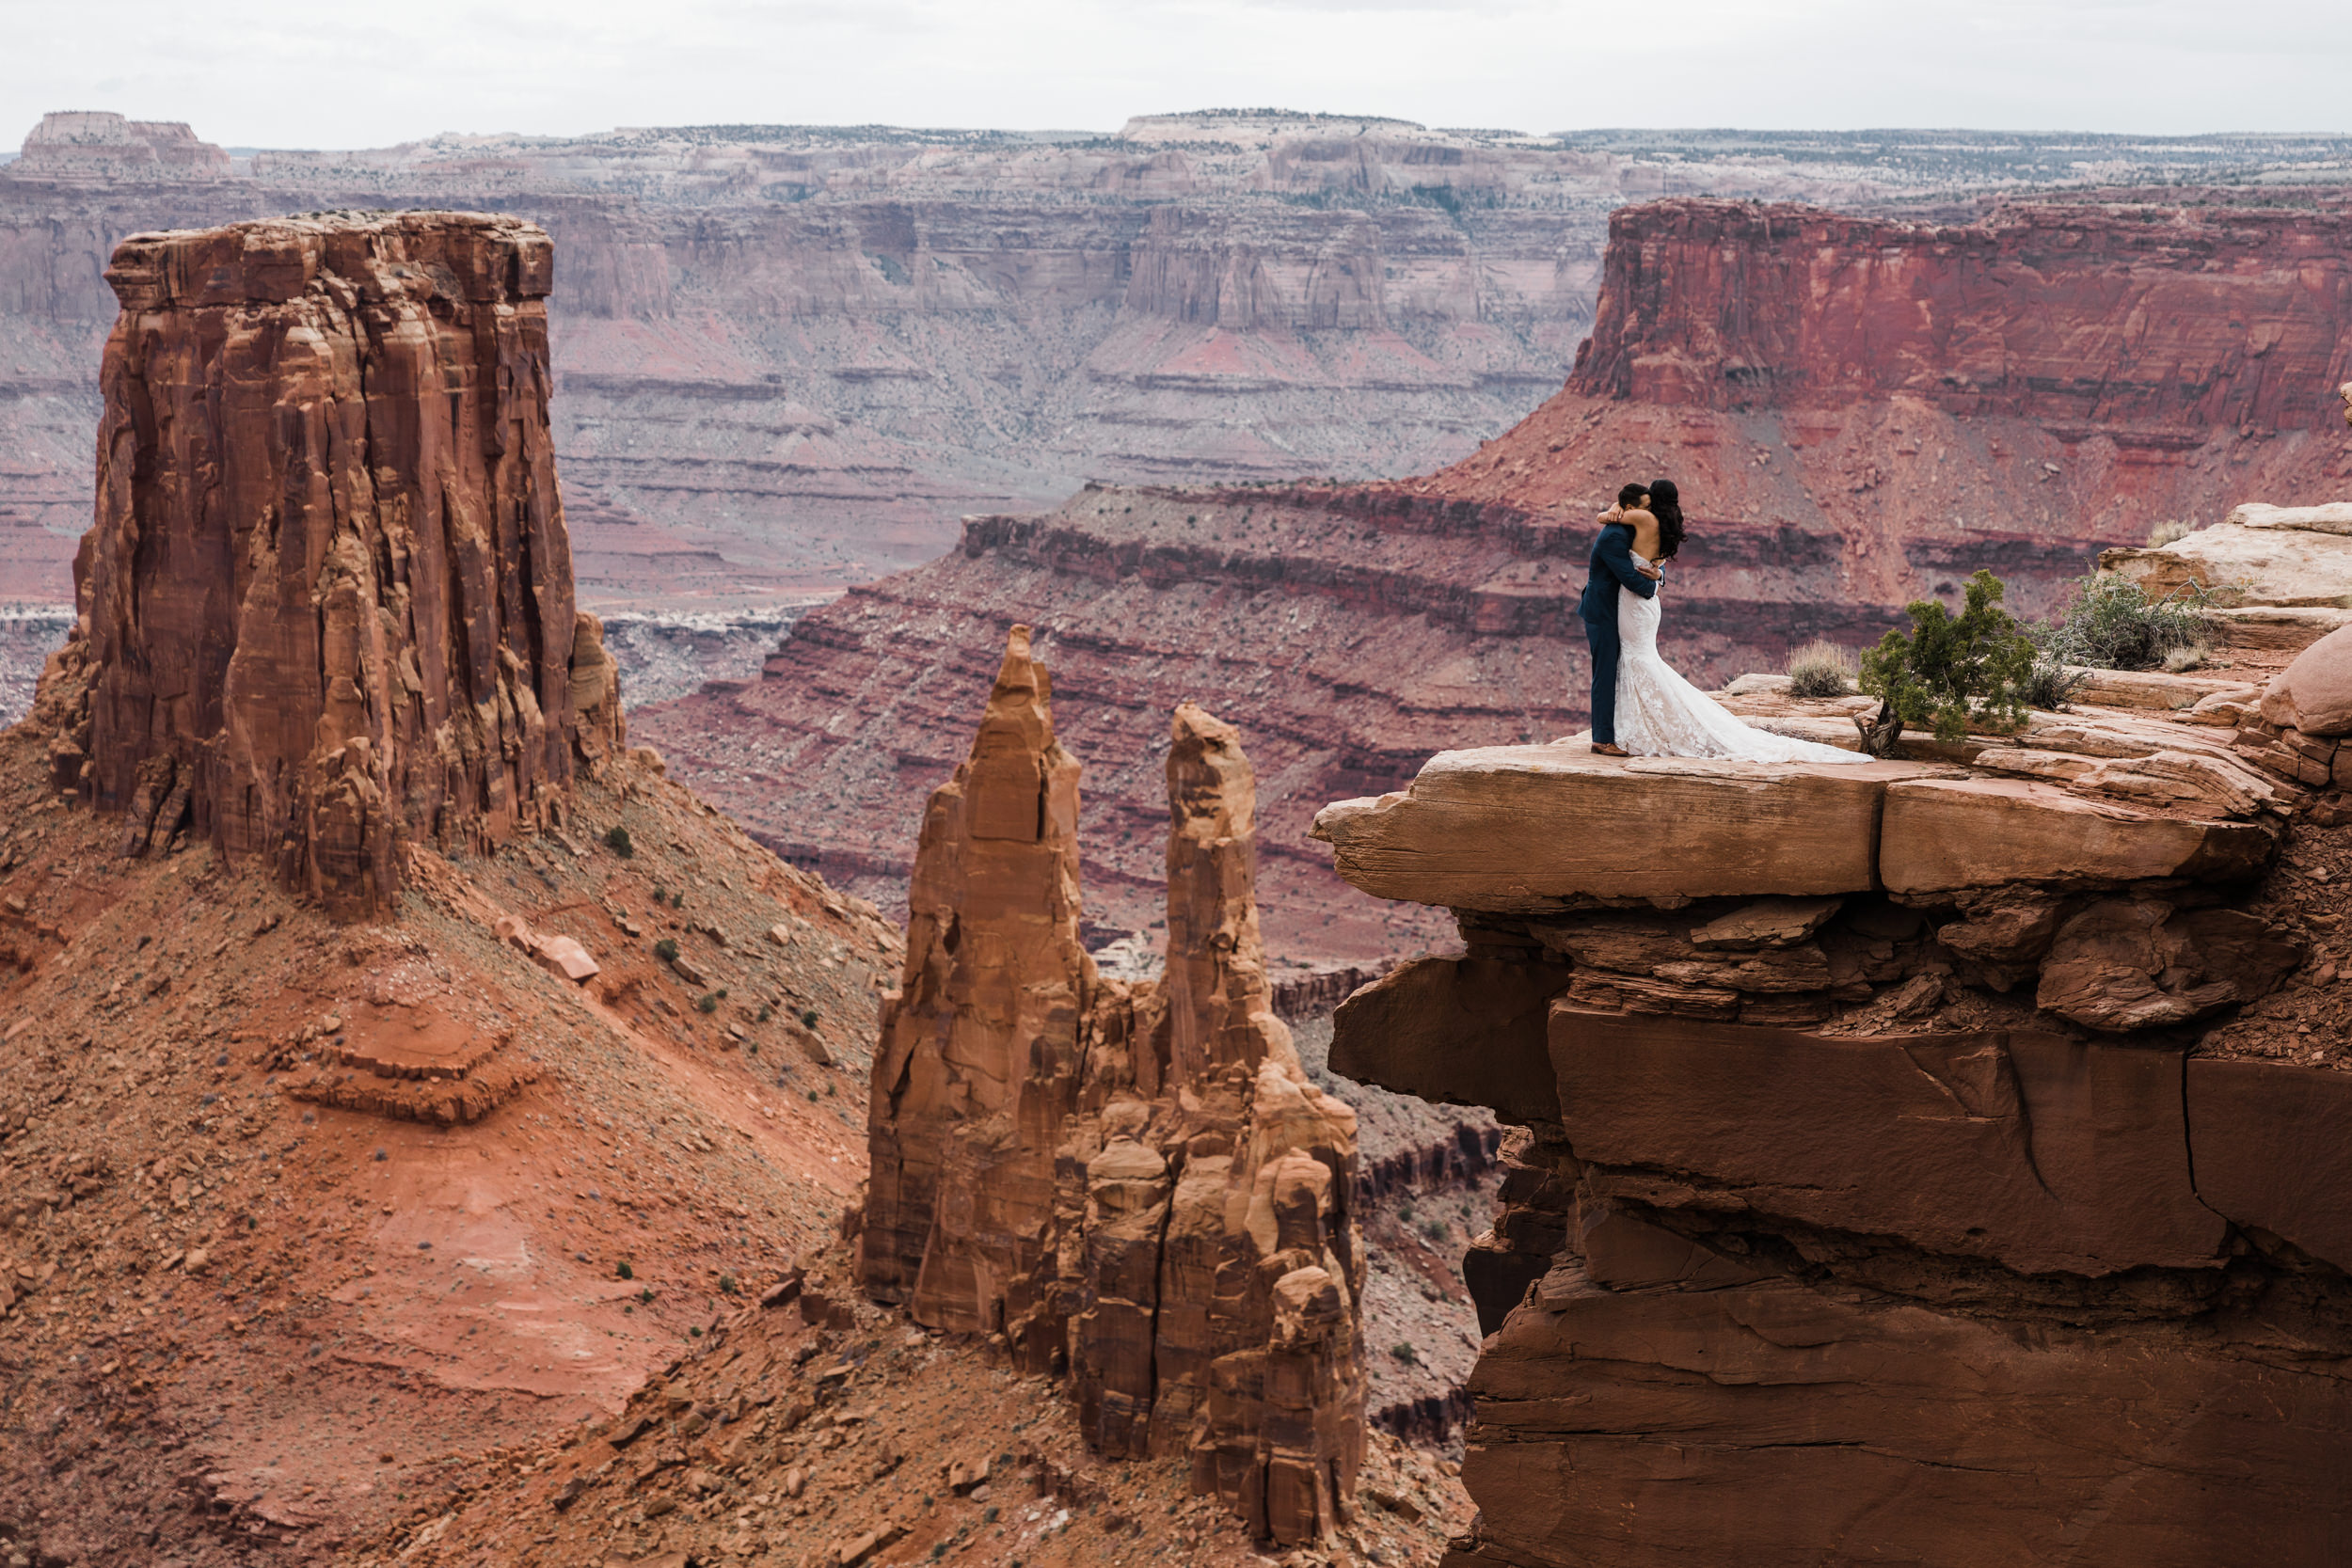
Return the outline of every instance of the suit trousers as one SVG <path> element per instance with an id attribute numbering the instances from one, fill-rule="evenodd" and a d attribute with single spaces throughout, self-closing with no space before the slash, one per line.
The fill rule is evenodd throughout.
<path id="1" fill-rule="evenodd" d="M 1591 714 L 1592 734 L 1595 744 L 1615 744 L 1615 698 L 1621 645 L 1618 627 L 1613 621 L 1605 624 L 1587 619 L 1584 626 L 1592 657 Z"/>

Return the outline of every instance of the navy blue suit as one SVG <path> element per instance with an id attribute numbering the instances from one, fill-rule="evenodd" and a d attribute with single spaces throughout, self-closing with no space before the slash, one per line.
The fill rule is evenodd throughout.
<path id="1" fill-rule="evenodd" d="M 1617 589 L 1622 586 L 1645 598 L 1654 596 L 1659 584 L 1642 573 L 1631 556 L 1632 526 L 1622 522 L 1604 525 L 1591 553 L 1589 579 L 1579 603 L 1593 659 L 1591 698 L 1592 730 L 1595 744 L 1614 744 L 1615 691 L 1620 650 Z"/>

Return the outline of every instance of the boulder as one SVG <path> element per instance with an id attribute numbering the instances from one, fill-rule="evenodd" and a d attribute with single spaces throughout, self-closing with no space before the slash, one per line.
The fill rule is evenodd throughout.
<path id="1" fill-rule="evenodd" d="M 2270 683 L 2262 699 L 2261 711 L 2265 720 L 2281 728 L 2293 728 L 2310 736 L 2329 737 L 2352 735 L 2352 626 L 2331 633 L 2306 649 Z"/>
<path id="2" fill-rule="evenodd" d="M 1503 747 L 1438 753 L 1405 792 L 1328 805 L 1316 816 L 1313 836 L 1335 845 L 1338 874 L 1374 895 L 1494 912 L 1539 912 L 1589 897 L 1819 896 L 1867 891 L 1873 887 L 1875 826 L 1883 795 L 1893 784 L 1940 772 L 1933 765 L 1883 762 L 1856 765 L 1760 765 L 1697 759 L 1612 759 L 1563 745 Z"/>
<path id="3" fill-rule="evenodd" d="M 2057 932 L 2042 968 L 2036 1005 L 2084 1026 L 2113 1033 L 2181 1024 L 2265 994 L 2302 961 L 2303 948 L 2253 915 L 2227 909 L 2177 910 L 2160 899 L 2102 899 L 2071 918 Z"/>
<path id="4" fill-rule="evenodd" d="M 2196 1267 L 2215 1262 L 2226 1227 L 2192 1189 L 2176 1051 L 2082 1043 L 2051 1034 L 1948 1032 L 1849 1039 L 1788 1029 L 1583 1011 L 1561 1003 L 1552 1009 L 1549 1041 L 1565 1132 L 1579 1157 L 1594 1165 L 1671 1175 L 1680 1193 L 1629 1176 L 1615 1190 L 1654 1202 L 1683 1202 L 1902 1239 L 1934 1252 L 1990 1259 L 2016 1271 L 2105 1275 L 2145 1266 Z"/>
<path id="5" fill-rule="evenodd" d="M 2167 816 L 2106 800 L 2090 800 L 2044 783 L 2005 779 L 1898 781 L 1887 786 L 1879 853 L 1879 872 L 1887 892 L 1911 895 L 2016 884 L 2092 885 L 2178 877 L 2217 883 L 2250 879 L 2266 867 L 2278 845 L 2278 831 L 2265 822 L 2220 821 Z"/>
<path id="6" fill-rule="evenodd" d="M 552 974 L 576 983 L 582 983 L 599 974 L 599 967 L 583 944 L 568 936 L 542 936 L 538 940 L 532 953 L 534 959 Z"/>
<path id="7" fill-rule="evenodd" d="M 2003 990 L 2032 972 L 2030 967 L 2046 952 L 2058 928 L 2062 909 L 2059 899 L 2026 889 L 2005 888 L 1963 901 L 1964 919 L 1941 927 L 1936 938 L 1952 952 L 1999 973 Z"/>
<path id="8" fill-rule="evenodd" d="M 2188 1060 L 2185 1085 L 2188 1128 L 2199 1196 L 2209 1206 L 2238 1225 L 2260 1227 L 2352 1274 L 2352 1075 L 2332 1069 L 2197 1056 Z"/>

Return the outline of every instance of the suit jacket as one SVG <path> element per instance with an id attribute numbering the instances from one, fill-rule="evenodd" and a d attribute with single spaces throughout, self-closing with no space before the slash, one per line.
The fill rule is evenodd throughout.
<path id="1" fill-rule="evenodd" d="M 1580 613 L 1584 620 L 1597 626 L 1614 626 L 1617 623 L 1619 599 L 1615 590 L 1621 585 L 1644 598 L 1654 597 L 1659 583 L 1642 573 L 1632 558 L 1633 531 L 1630 525 L 1620 522 L 1604 525 L 1591 551 L 1589 580 L 1580 600 Z"/>

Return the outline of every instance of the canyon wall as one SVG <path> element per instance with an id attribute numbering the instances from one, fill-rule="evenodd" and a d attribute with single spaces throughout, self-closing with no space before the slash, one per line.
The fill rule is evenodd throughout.
<path id="1" fill-rule="evenodd" d="M 343 208 L 486 209 L 534 221 L 555 236 L 553 433 L 569 488 L 581 592 L 588 602 L 755 600 L 867 580 L 950 548 L 961 515 L 1056 505 L 1085 479 L 1164 483 L 1414 474 L 1460 457 L 1558 388 L 1593 315 L 1611 210 L 1626 202 L 1695 194 L 1873 205 L 2083 180 L 2085 166 L 2179 179 L 2303 168 L 2312 179 L 2352 160 L 2344 138 L 2185 138 L 2164 142 L 2036 135 L 1599 134 L 1547 137 L 1269 112 L 1149 117 L 1112 135 L 772 126 L 634 129 L 578 137 L 447 136 L 380 150 L 224 155 L 182 128 L 85 114 L 50 116 L 0 174 L 0 597 L 66 598 L 70 553 L 89 515 L 87 451 L 101 405 L 88 371 L 115 308 L 101 273 L 126 234 Z"/>
<path id="2" fill-rule="evenodd" d="M 1179 1455 L 1189 1461 L 1195 1492 L 1220 1496 L 1255 1537 L 1291 1545 L 1318 1540 L 1346 1517 L 1364 1448 L 1363 1247 L 1352 1212 L 1358 1176 L 1355 1113 L 1312 1085 L 1271 1002 L 1253 889 L 1255 777 L 1234 729 L 1190 705 L 1177 708 L 1168 766 L 1167 949 L 1163 979 L 1131 984 L 1102 978 L 1081 943 L 1077 798 L 1081 764 L 1054 738 L 1051 679 L 1014 626 L 968 760 L 931 796 L 916 863 L 902 987 L 885 1001 L 869 1103 L 870 1191 L 863 1215 L 861 1275 L 866 1290 L 933 1328 L 992 1336 L 1026 1370 L 1068 1376 L 1089 1446 L 1111 1456 Z"/>
<path id="3" fill-rule="evenodd" d="M 403 839 L 480 847 L 560 816 L 576 760 L 608 757 L 621 743 L 618 692 L 593 618 L 578 614 L 547 414 L 549 240 L 534 226 L 476 214 L 412 214 L 393 217 L 281 220 L 133 238 L 119 249 L 106 274 L 122 305 L 103 362 L 97 515 L 74 563 L 78 622 L 41 689 L 54 784 L 122 822 L 122 853 L 159 851 L 183 830 L 236 857 L 256 857 L 348 919 L 386 913 L 398 884 Z"/>
<path id="4" fill-rule="evenodd" d="M 1806 208 L 1693 200 L 1614 217 L 1597 321 L 1567 386 L 1580 395 L 1701 408 L 1842 408 L 1866 400 L 1905 397 L 1954 415 L 2007 415 L 2084 432 L 2136 433 L 2153 444 L 2249 425 L 2265 435 L 2327 423 L 2327 396 L 2352 370 L 2352 211 L 2340 200 L 2312 208 L 2185 204 L 2174 210 L 2142 199 L 2091 207 L 2015 202 L 1973 224 L 1929 224 L 1838 214 Z"/>
<path id="5" fill-rule="evenodd" d="M 1395 951 L 1427 936 L 1422 916 L 1346 901 L 1303 841 L 1308 816 L 1324 799 L 1400 784 L 1438 749 L 1550 738 L 1582 722 L 1588 657 L 1575 611 L 1594 515 L 1624 478 L 1676 477 L 1692 531 L 1669 576 L 1663 637 L 1678 668 L 1708 686 L 1780 665 L 1807 640 L 1871 644 L 1915 596 L 1950 594 L 1979 566 L 2003 577 L 2017 613 L 2047 614 L 2105 547 L 2139 545 L 2167 520 L 2211 524 L 2242 499 L 2323 495 L 2352 479 L 2337 419 L 2352 277 L 2342 202 L 2238 210 L 2217 195 L 2201 202 L 2021 203 L 1976 225 L 1881 224 L 1804 209 L 1673 200 L 1618 212 L 1593 345 L 1577 381 L 1472 457 L 1426 477 L 1362 485 L 1094 488 L 1044 517 L 975 517 L 959 553 L 862 589 L 798 622 L 760 680 L 647 712 L 643 722 L 681 769 L 783 851 L 889 903 L 925 792 L 954 752 L 943 740 L 988 676 L 965 656 L 995 617 L 1022 614 L 1089 704 L 1073 736 L 1094 756 L 1144 758 L 1158 745 L 1152 713 L 1185 697 L 1255 712 L 1263 773 L 1268 933 L 1278 954 L 1343 960 Z M 1102 919 L 1133 929 L 1149 921 L 1154 875 L 1133 831 L 1158 811 L 1152 769 L 1113 766 L 1089 795 L 1089 873 Z M 1615 364 L 1682 367 L 1634 382 L 1602 374 Z"/>
<path id="6" fill-rule="evenodd" d="M 68 557 L 89 515 L 87 451 L 101 404 L 87 370 L 115 310 L 101 273 L 123 236 L 322 209 L 463 208 L 510 213 L 553 234 L 554 434 L 572 498 L 581 591 L 593 601 L 718 601 L 837 588 L 938 555 L 966 512 L 1053 505 L 1089 475 L 1146 480 L 1414 472 L 1455 457 L 1556 388 L 1590 319 L 1606 211 L 1664 163 L 1514 139 L 1284 123 L 1239 139 L 1076 138 L 778 127 L 628 132 L 584 138 L 446 138 L 381 150 L 179 159 L 160 130 L 111 117 L 51 116 L 0 177 L 0 598 L 66 598 Z M 1789 195 L 1817 187 L 1788 168 L 1713 169 L 1739 190 Z"/>
<path id="7" fill-rule="evenodd" d="M 1445 1560 L 1455 1568 L 1857 1562 L 2166 1564 L 2340 1562 L 2352 1535 L 2338 1480 L 2352 1455 L 2352 1257 L 2343 1231 L 2351 1113 L 2344 770 L 2331 773 L 2352 648 L 2342 632 L 2307 652 L 2277 687 L 2230 692 L 2239 732 L 2189 711 L 2085 705 L 2009 740 L 1971 742 L 1971 764 L 1887 762 L 1840 768 L 1596 758 L 1582 746 L 1492 748 L 1437 756 L 1406 791 L 1330 805 L 1317 821 L 1343 879 L 1371 894 L 1450 908 L 1465 949 L 1407 963 L 1342 1006 L 1332 1069 L 1438 1101 L 1491 1106 L 1509 1124 L 1501 1212 L 1464 1266 L 1485 1326 L 1464 1475 L 1481 1516 Z M 2169 769 L 2247 787 L 2233 801 L 2147 788 Z M 1839 713 L 1751 721 L 1834 730 Z"/>

